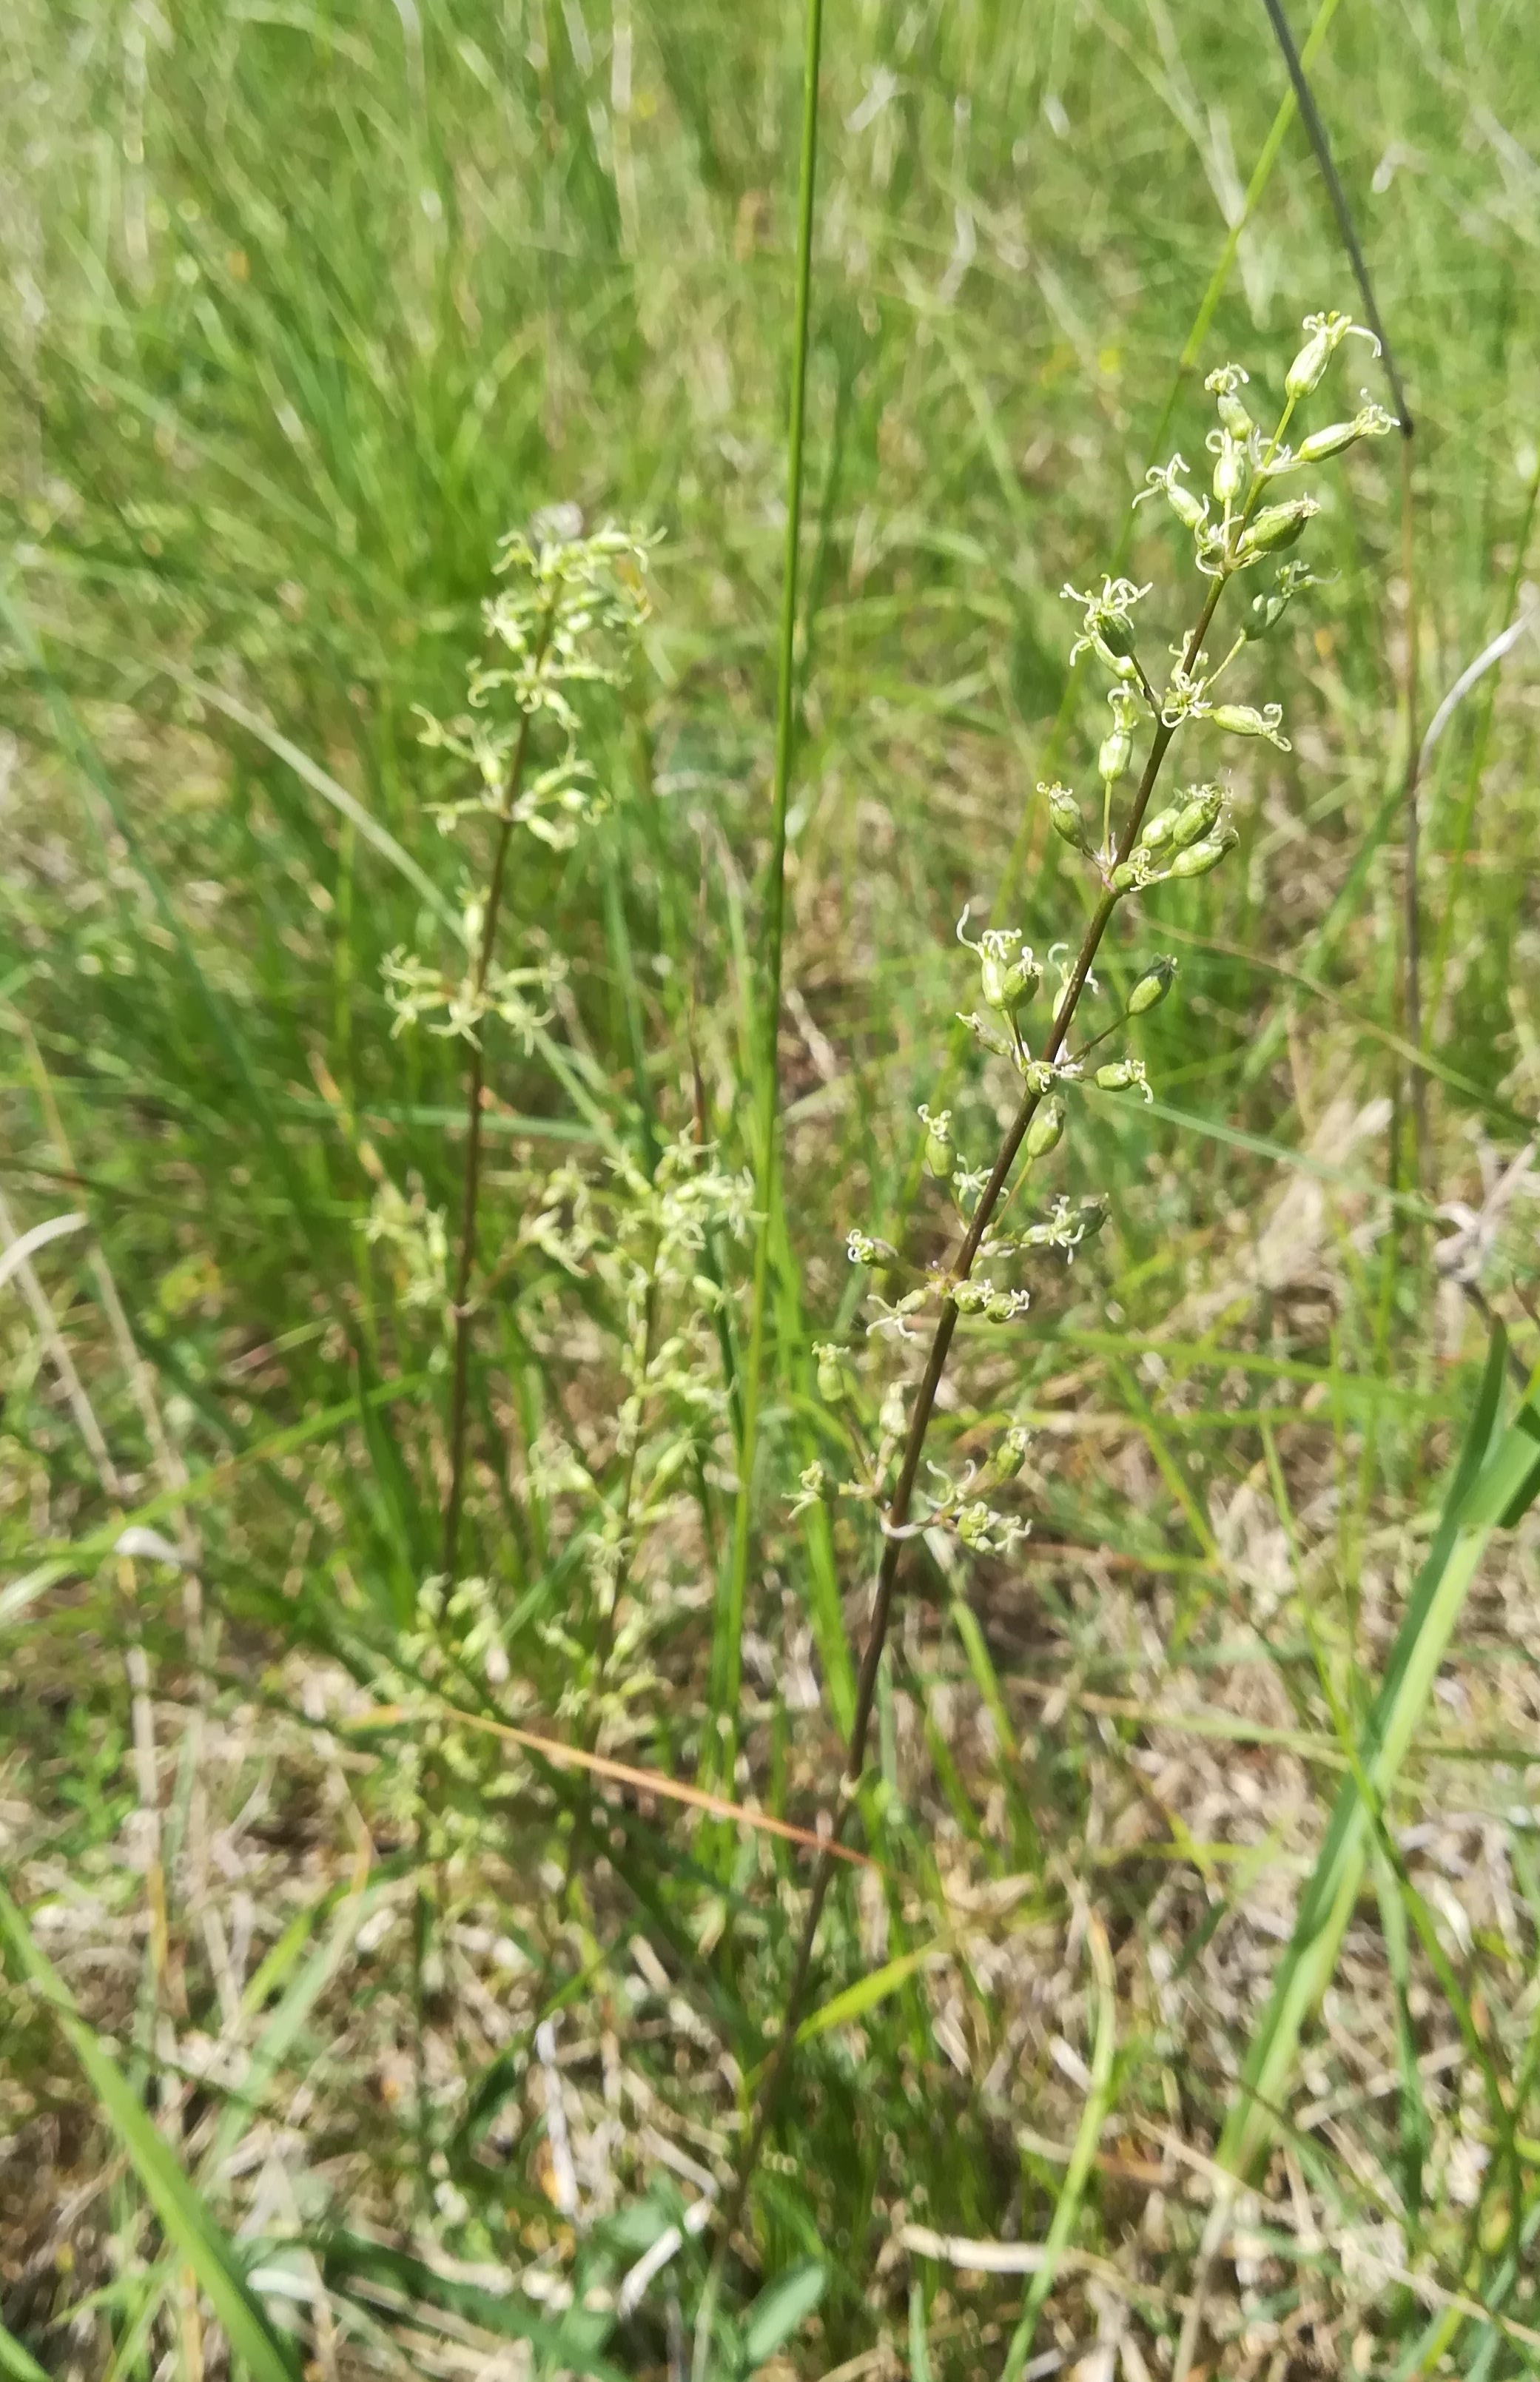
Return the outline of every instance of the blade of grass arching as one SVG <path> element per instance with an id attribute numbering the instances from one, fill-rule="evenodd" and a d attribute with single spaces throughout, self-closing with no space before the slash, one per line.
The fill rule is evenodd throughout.
<path id="1" fill-rule="evenodd" d="M 1379 1694 L 1360 1733 L 1356 1761 L 1373 1794 L 1383 1806 L 1394 1786 L 1473 1578 L 1494 1528 L 1511 1526 L 1540 1487 L 1540 1412 L 1529 1403 L 1499 1435 L 1497 1418 L 1507 1351 L 1500 1331 L 1495 1332 L 1466 1445 L 1432 1545 L 1415 1583 Z M 1304 2024 L 1330 1979 L 1367 1861 L 1371 1817 L 1354 1777 L 1345 1780 L 1262 2021 L 1252 2042 L 1216 2155 L 1220 2165 L 1242 2180 L 1252 2169 L 1271 2136 L 1275 2110 L 1281 2106 Z"/>
<path id="2" fill-rule="evenodd" d="M 50 2378 L 41 2365 L 4 2325 L 0 2323 L 0 2376 L 5 2376 L 5 2382 L 50 2382 Z"/>
<path id="3" fill-rule="evenodd" d="M 786 824 L 795 724 L 797 592 L 805 457 L 806 403 L 823 0 L 807 0 L 791 394 L 786 471 L 786 516 L 779 644 L 775 756 L 764 927 L 766 953 L 756 1087 L 755 1149 L 758 1208 L 749 1344 L 743 1377 L 743 1420 L 733 1542 L 725 1593 L 720 1602 L 713 1665 L 713 1703 L 721 1746 L 709 1731 L 704 1742 L 723 1783 L 731 1786 L 736 1762 L 736 1713 L 741 1692 L 742 1644 L 754 1506 L 766 1330 L 770 1308 L 772 1234 L 781 1195 L 779 1161 L 779 1038 L 783 941 Z"/>
<path id="4" fill-rule="evenodd" d="M 1151 465 L 1160 459 L 1186 384 L 1199 359 L 1239 250 L 1240 241 L 1268 184 L 1298 106 L 1292 87 L 1281 101 L 1186 338 L 1145 458 Z M 990 924 L 1003 921 L 1012 909 L 1030 847 L 1036 796 L 1028 795 L 990 911 Z M 1086 663 L 1083 656 L 1067 671 L 1060 704 L 1042 751 L 1040 767 L 1045 780 L 1054 777 L 1078 706 Z M 912 1210 L 923 1173 L 923 1138 L 918 1136 L 901 1191 L 883 1230 L 889 1237 L 898 1237 Z M 1340 0 L 1320 0 L 1300 55 L 1307 70 L 1322 49 Z M 1005 503 L 1015 519 L 1023 511 L 1022 493 L 1006 448 L 1003 455 L 986 436 L 986 449 L 999 473 Z M 969 1043 L 967 1028 L 955 1027 L 933 1104 L 945 1103 Z M 1121 569 L 1135 534 L 1136 517 L 1130 507 L 1125 513 L 1108 569 L 1115 576 Z"/>
<path id="5" fill-rule="evenodd" d="M 326 769 L 259 715 L 220 689 L 168 662 L 160 664 L 166 674 L 200 702 L 213 706 L 262 743 L 347 822 L 410 884 L 429 911 L 458 940 L 463 938 L 462 923 L 450 902 L 387 829 Z"/>
<path id="6" fill-rule="evenodd" d="M 1053 2284 L 1063 2253 L 1068 2247 L 1097 2154 L 1102 2130 L 1111 2108 L 1116 2010 L 1115 1980 L 1109 1943 L 1101 1921 L 1093 1913 L 1088 1918 L 1087 1932 L 1097 1991 L 1097 2021 L 1091 2067 L 1091 2083 L 1072 2148 L 1064 2183 L 1054 2207 L 1041 2263 L 1032 2278 L 1002 2373 L 1002 2382 L 1019 2382 L 1031 2351 L 1037 2323 Z"/>
<path id="7" fill-rule="evenodd" d="M 76 2057 L 99 2106 L 132 2166 L 166 2234 L 191 2267 L 228 2339 L 232 2352 L 245 2364 L 255 2382 L 296 2382 L 296 2364 L 247 2284 L 233 2248 L 101 2039 L 79 2014 L 60 1976 L 37 1945 L 19 1909 L 0 1885 L 0 1928 L 18 1971 L 52 2013 Z"/>

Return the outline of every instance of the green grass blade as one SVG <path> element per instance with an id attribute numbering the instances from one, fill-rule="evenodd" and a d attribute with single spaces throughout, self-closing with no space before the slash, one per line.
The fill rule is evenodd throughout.
<path id="1" fill-rule="evenodd" d="M 1097 2022 L 1091 2066 L 1091 2083 L 1073 2144 L 1065 2180 L 1054 2207 L 1041 2265 L 1032 2278 L 1002 2373 L 1002 2382 L 1018 2382 L 1029 2355 L 1037 2322 L 1054 2281 L 1061 2254 L 1070 2241 L 1111 2103 L 1115 2042 L 1116 1990 L 1111 1950 L 1102 1922 L 1092 1914 L 1088 1931 L 1097 1991 Z"/>
<path id="2" fill-rule="evenodd" d="M 6 2377 L 6 2382 L 49 2382 L 49 2376 L 23 2345 L 0 2323 L 0 2376 Z"/>
<path id="3" fill-rule="evenodd" d="M 792 378 L 786 471 L 786 514 L 779 642 L 775 757 L 764 930 L 767 950 L 755 1100 L 755 1150 L 758 1211 L 749 1345 L 744 1376 L 743 1426 L 731 1561 L 717 1635 L 714 1701 L 721 1725 L 720 1775 L 730 1782 L 736 1755 L 736 1713 L 741 1694 L 742 1646 L 752 1527 L 765 1341 L 770 1301 L 772 1240 L 781 1194 L 779 1160 L 779 1044 L 784 913 L 784 874 L 788 802 L 795 729 L 796 640 L 801 519 L 805 469 L 806 410 L 823 0 L 807 0 Z"/>
<path id="4" fill-rule="evenodd" d="M 0 1927 L 18 1971 L 50 2009 L 70 2046 L 105 2118 L 132 2166 L 167 2238 L 186 2258 L 226 2333 L 232 2351 L 256 2382 L 296 2382 L 297 2365 L 245 2281 L 236 2253 L 143 2106 L 117 2061 L 76 2009 L 62 1979 L 37 1945 L 19 1909 L 0 1885 Z"/>
<path id="5" fill-rule="evenodd" d="M 1354 1762 L 1376 1804 L 1383 1805 L 1396 1782 L 1493 1529 L 1512 1522 L 1540 1484 L 1540 1419 L 1529 1405 L 1499 1437 L 1497 1420 L 1505 1353 L 1502 1334 L 1494 1333 L 1483 1383 L 1463 1450 L 1432 1546 L 1415 1583 L 1380 1691 L 1361 1734 Z M 1219 2163 L 1241 2179 L 1252 2171 L 1268 2143 L 1287 2086 L 1303 2028 L 1330 1980 L 1368 1859 L 1373 1819 L 1356 1776 L 1345 1780 L 1261 2025 L 1252 2043 L 1217 2153 Z"/>

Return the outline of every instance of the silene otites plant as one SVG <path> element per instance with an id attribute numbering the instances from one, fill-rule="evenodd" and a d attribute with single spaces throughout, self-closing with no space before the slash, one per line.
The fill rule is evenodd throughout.
<path id="1" fill-rule="evenodd" d="M 1221 866 L 1237 842 L 1222 775 L 1195 776 L 1154 802 L 1178 741 L 1214 770 L 1210 731 L 1288 749 L 1281 706 L 1255 678 L 1269 639 L 1295 599 L 1316 581 L 1297 549 L 1320 507 L 1296 475 L 1394 427 L 1393 416 L 1366 396 L 1357 411 L 1289 443 L 1300 408 L 1317 391 L 1344 340 L 1374 336 L 1334 311 L 1305 317 L 1305 341 L 1288 366 L 1277 421 L 1264 430 L 1248 411 L 1246 370 L 1226 362 L 1206 379 L 1218 418 L 1208 436 L 1210 492 L 1200 493 L 1180 453 L 1150 473 L 1136 504 L 1162 499 L 1189 536 L 1198 583 L 1191 621 L 1162 662 L 1140 618 L 1152 586 L 1109 575 L 1093 590 L 1063 590 L 1082 614 L 1071 660 L 1089 653 L 1108 674 L 1111 723 L 1096 755 L 1097 801 L 1057 782 L 1041 787 L 1052 825 L 1092 881 L 1090 922 L 1038 958 L 1017 928 L 992 926 L 973 936 L 966 911 L 956 932 L 978 962 L 977 1005 L 958 1013 L 981 1050 L 1014 1068 L 1020 1092 L 999 1148 L 986 1163 L 958 1146 L 950 1110 L 920 1106 L 926 1172 L 952 1202 L 959 1239 L 946 1266 L 925 1272 L 906 1264 L 894 1246 L 858 1227 L 849 1232 L 848 1257 L 886 1284 L 867 1293 L 868 1333 L 900 1359 L 879 1404 L 879 1443 L 864 1443 L 847 1392 L 850 1353 L 829 1342 L 819 1347 L 819 1386 L 848 1429 L 852 1460 L 843 1479 L 816 1463 L 802 1476 L 801 1501 L 837 1495 L 865 1504 L 879 1516 L 881 1548 L 835 1832 L 860 1780 L 904 1544 L 920 1532 L 949 1531 L 966 1551 L 1007 1554 L 1030 1526 L 999 1499 L 1024 1465 L 1029 1434 L 1016 1423 L 960 1472 L 927 1456 L 942 1378 L 959 1322 L 1009 1329 L 1029 1308 L 1029 1267 L 1049 1250 L 1069 1260 L 1105 1218 L 1102 1200 L 1050 1195 L 1033 1218 L 1010 1214 L 1071 1130 L 1076 1101 L 1088 1087 L 1152 1096 L 1142 1058 L 1123 1038 L 1173 990 L 1177 961 L 1157 953 L 1136 966 L 1117 1015 L 1082 1026 L 1082 1011 L 1103 991 L 1092 971 L 1115 915 L 1158 886 L 1198 879 Z M 768 2073 L 746 2164 L 755 2160 L 808 1982 L 816 1931 L 834 1866 L 832 1851 L 818 1861 L 777 2057 Z M 1243 606 L 1231 626 L 1220 618 L 1232 588 Z"/>
<path id="2" fill-rule="evenodd" d="M 470 1346 L 494 1308 L 508 1313 L 557 1394 L 521 1416 L 524 1523 L 540 1556 L 571 1578 L 571 1602 L 540 1628 L 561 1690 L 554 1714 L 590 1745 L 657 1681 L 647 1658 L 649 1629 L 667 1606 L 631 1594 L 638 1549 L 697 1496 L 729 1414 L 721 1341 L 721 1257 L 746 1236 L 751 1216 L 750 1177 L 725 1170 L 691 1128 L 638 1156 L 617 1132 L 599 1170 L 571 1163 L 499 1180 L 498 1218 L 516 1220 L 492 1246 L 483 1217 L 487 1159 L 482 1131 L 494 1035 L 563 1071 L 563 1055 L 548 1035 L 562 960 L 533 933 L 519 878 L 531 844 L 567 853 L 604 811 L 605 796 L 584 748 L 585 692 L 622 684 L 647 613 L 647 541 L 610 527 L 586 535 L 564 507 L 503 541 L 500 588 L 485 608 L 487 652 L 471 666 L 466 713 L 448 722 L 424 715 L 424 741 L 471 772 L 473 791 L 433 806 L 439 826 L 468 850 L 460 950 L 450 964 L 400 949 L 385 964 L 397 1034 L 416 1028 L 456 1038 L 465 1051 L 465 1122 L 458 1223 L 382 1180 L 368 1231 L 393 1256 L 401 1302 L 436 1319 L 435 1359 L 450 1376 L 441 1567 L 420 1585 L 416 1620 L 375 1680 L 393 1699 L 429 1684 L 446 1701 L 524 1713 L 535 1687 L 510 1661 L 521 1621 L 487 1578 L 460 1564 L 473 1456 Z M 505 1748 L 447 1719 L 432 1722 L 398 1769 L 402 1814 L 425 1818 L 427 1848 L 436 1859 L 487 1833 L 491 1806 L 515 1790 Z M 578 1433 L 563 1418 L 561 1389 L 583 1374 L 618 1385 L 603 1428 Z M 424 1767 L 447 1773 L 455 1791 L 424 1794 Z M 487 1465 L 506 1470 L 508 1450 L 486 1448 Z"/>

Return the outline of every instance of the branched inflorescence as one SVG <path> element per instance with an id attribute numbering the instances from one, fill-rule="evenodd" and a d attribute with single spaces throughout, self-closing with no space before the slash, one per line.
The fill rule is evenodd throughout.
<path id="1" fill-rule="evenodd" d="M 479 783 L 474 794 L 436 806 L 439 828 L 448 833 L 484 818 L 493 829 L 489 868 L 466 892 L 462 906 L 462 960 L 452 972 L 401 949 L 390 953 L 383 969 L 398 1032 L 416 1024 L 467 1045 L 464 1170 L 450 1320 L 453 1364 L 442 1571 L 452 1581 L 457 1571 L 466 1458 L 469 1353 L 477 1252 L 487 1026 L 496 1018 L 529 1050 L 549 1018 L 538 1005 L 554 983 L 552 961 L 534 949 L 514 966 L 499 958 L 499 935 L 514 835 L 524 833 L 557 850 L 566 849 L 602 805 L 592 770 L 579 750 L 579 689 L 621 683 L 647 610 L 647 544 L 631 533 L 609 527 L 583 536 L 580 519 L 563 509 L 503 540 L 498 568 L 507 583 L 483 608 L 489 653 L 469 670 L 468 712 L 448 723 L 424 713 L 424 741 L 472 767 Z M 401 1217 L 394 1209 L 379 1231 L 400 1244 Z"/>
<path id="2" fill-rule="evenodd" d="M 1018 1423 L 1007 1427 L 994 1450 L 955 1482 L 924 1464 L 926 1443 L 953 1334 L 963 1317 L 1009 1328 L 1029 1306 L 1028 1289 L 1005 1277 L 1027 1255 L 1054 1247 L 1067 1259 L 1103 1220 L 1102 1203 L 1057 1197 L 1036 1222 L 1008 1235 L 999 1229 L 1001 1209 L 1059 1148 L 1085 1087 L 1151 1094 L 1140 1056 L 1107 1043 L 1169 994 L 1177 962 L 1156 955 L 1137 974 L 1117 1017 L 1084 1041 L 1076 1033 L 1083 997 L 1100 989 L 1090 970 L 1115 910 L 1160 884 L 1196 879 L 1219 867 L 1238 841 L 1223 782 L 1195 779 L 1156 812 L 1151 801 L 1174 742 L 1203 728 L 1288 751 L 1280 705 L 1231 696 L 1228 673 L 1271 632 L 1313 577 L 1292 554 L 1320 507 L 1310 494 L 1284 491 L 1293 473 L 1395 426 L 1391 415 L 1366 397 L 1356 414 L 1287 443 L 1298 408 L 1315 391 L 1344 338 L 1374 337 L 1336 313 L 1306 317 L 1306 339 L 1287 372 L 1283 408 L 1270 435 L 1258 428 L 1241 395 L 1249 377 L 1237 364 L 1222 365 L 1205 383 L 1216 407 L 1210 493 L 1198 494 L 1180 454 L 1152 472 L 1136 503 L 1161 497 L 1189 537 L 1202 592 L 1193 624 L 1153 674 L 1140 650 L 1138 613 L 1152 588 L 1118 576 L 1066 595 L 1082 612 L 1072 658 L 1090 653 L 1109 674 L 1111 722 L 1096 755 L 1102 795 L 1099 829 L 1066 785 L 1042 786 L 1050 824 L 1093 877 L 1095 903 L 1079 944 L 1053 946 L 1042 965 L 1016 929 L 991 927 L 970 940 L 966 913 L 957 931 L 979 964 L 979 1005 L 962 1015 L 982 1050 L 1012 1065 L 1021 1084 L 1013 1117 L 990 1168 L 968 1165 L 954 1136 L 952 1112 L 921 1108 L 927 1173 L 951 1197 L 962 1235 L 945 1270 L 908 1270 L 893 1248 L 858 1230 L 849 1234 L 850 1259 L 886 1274 L 891 1297 L 869 1295 L 869 1332 L 929 1344 L 918 1382 L 894 1382 L 882 1401 L 879 1443 L 835 1488 L 880 1509 L 882 1548 L 836 1827 L 848 1813 L 860 1774 L 903 1543 L 917 1529 L 948 1529 L 973 1551 L 1005 1552 L 1027 1526 L 990 1500 L 1020 1469 L 1027 1438 Z M 807 1983 L 815 1932 L 834 1864 L 826 1853 L 816 1872 L 778 2057 L 767 2073 L 741 2177 L 752 2171 Z M 1215 662 L 1204 645 L 1230 583 L 1261 582 L 1228 648 Z M 819 1352 L 824 1394 L 846 1405 L 845 1353 L 829 1344 Z M 831 1492 L 820 1467 L 803 1479 L 801 1502 Z"/>

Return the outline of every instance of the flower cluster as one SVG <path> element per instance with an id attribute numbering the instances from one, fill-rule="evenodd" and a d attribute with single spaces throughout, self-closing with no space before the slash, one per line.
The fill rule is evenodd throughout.
<path id="1" fill-rule="evenodd" d="M 901 1447 L 908 1454 L 882 1528 L 890 1539 L 945 1526 L 972 1550 L 1006 1553 L 1024 1525 L 996 1513 L 985 1498 L 1019 1470 L 1026 1439 L 1013 1427 L 992 1455 L 959 1481 L 927 1467 L 937 1489 L 911 1492 L 942 1352 L 959 1322 L 1011 1326 L 1029 1307 L 1029 1288 L 1002 1277 L 1009 1263 L 1053 1248 L 1066 1260 L 1104 1219 L 1104 1202 L 1059 1195 L 1039 1221 L 1005 1234 L 995 1219 L 1021 1179 L 1051 1158 L 1065 1137 L 1073 1101 L 1087 1088 L 1153 1098 L 1140 1053 L 1106 1045 L 1167 998 L 1177 973 L 1175 958 L 1157 954 L 1135 970 L 1117 1014 L 1087 1040 L 1078 1034 L 1081 1001 L 1101 991 L 1090 964 L 1117 906 L 1163 884 L 1193 881 L 1217 869 L 1238 841 L 1223 783 L 1198 777 L 1155 809 L 1151 801 L 1173 742 L 1201 727 L 1289 752 L 1279 703 L 1241 699 L 1221 684 L 1237 661 L 1275 628 L 1295 598 L 1317 581 L 1291 553 L 1321 508 L 1308 492 L 1271 499 L 1273 483 L 1394 427 L 1392 416 L 1366 397 L 1356 413 L 1288 444 L 1297 409 L 1314 392 L 1345 338 L 1373 336 L 1337 313 L 1306 317 L 1305 341 L 1286 373 L 1283 407 L 1270 435 L 1257 427 L 1243 398 L 1248 374 L 1228 362 L 1205 382 L 1218 418 L 1205 443 L 1213 462 L 1209 492 L 1199 493 L 1181 454 L 1151 471 L 1136 505 L 1159 497 L 1188 535 L 1202 594 L 1194 624 L 1153 676 L 1140 650 L 1140 612 L 1153 585 L 1114 575 L 1085 591 L 1064 588 L 1082 615 L 1070 658 L 1091 656 L 1110 676 L 1110 722 L 1096 749 L 1102 799 L 1099 832 L 1072 787 L 1055 781 L 1040 787 L 1051 828 L 1094 878 L 1091 921 L 1073 962 L 1067 943 L 1049 949 L 1046 970 L 1017 928 L 992 925 L 971 937 L 966 910 L 956 932 L 978 965 L 978 1005 L 958 1013 L 979 1048 L 1013 1067 L 1021 1084 L 1015 1118 L 993 1166 L 969 1165 L 957 1143 L 951 1107 L 920 1106 L 924 1173 L 950 1197 L 963 1237 L 951 1267 L 920 1272 L 888 1244 L 856 1229 L 848 1239 L 850 1260 L 885 1276 L 884 1295 L 868 1291 L 868 1331 L 900 1343 L 918 1341 L 918 1319 L 932 1310 L 931 1362 L 912 1418 L 902 1392 L 883 1399 L 876 1450 L 857 1440 L 857 1465 L 838 1492 L 881 1503 L 888 1497 Z M 1231 581 L 1271 571 L 1222 658 L 1213 663 L 1204 643 Z M 844 1351 L 831 1344 L 819 1350 L 819 1393 L 848 1418 L 855 1404 Z M 821 1464 L 804 1476 L 799 1504 L 830 1492 Z M 1034 1015 L 1048 972 L 1057 985 Z"/>

